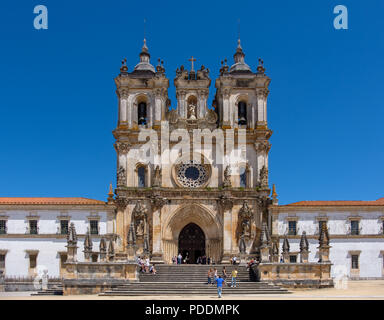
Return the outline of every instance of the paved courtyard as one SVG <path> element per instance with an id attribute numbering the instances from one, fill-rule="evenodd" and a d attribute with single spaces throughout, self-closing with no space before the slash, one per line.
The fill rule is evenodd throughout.
<path id="1" fill-rule="evenodd" d="M 332 299 L 343 300 L 359 299 L 376 300 L 384 300 L 384 280 L 369 280 L 365 281 L 348 281 L 347 288 L 343 289 L 332 288 L 326 289 L 291 289 L 291 294 L 250 295 L 244 296 L 225 295 L 224 290 L 222 300 L 230 299 L 233 300 L 301 300 L 328 300 Z M 103 297 L 96 295 L 64 296 L 30 296 L 31 292 L 0 292 L 0 300 L 138 300 L 165 300 L 214 300 L 219 299 L 215 296 L 151 296 L 129 297 Z"/>

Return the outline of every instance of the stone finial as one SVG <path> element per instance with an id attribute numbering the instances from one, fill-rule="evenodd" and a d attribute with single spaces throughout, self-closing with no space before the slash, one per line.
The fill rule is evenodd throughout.
<path id="1" fill-rule="evenodd" d="M 277 243 L 274 241 L 272 245 L 272 254 L 276 256 L 279 254 L 279 251 Z"/>
<path id="2" fill-rule="evenodd" d="M 126 64 L 127 60 L 125 57 L 122 61 L 122 65 L 120 69 L 120 73 L 123 74 L 127 74 L 128 72 L 128 68 Z"/>
<path id="3" fill-rule="evenodd" d="M 283 243 L 282 249 L 283 253 L 289 253 L 290 247 L 289 242 L 287 236 L 285 236 Z"/>
<path id="4" fill-rule="evenodd" d="M 127 243 L 129 247 L 132 247 L 136 245 L 136 237 L 134 221 L 132 221 L 129 228 L 127 239 Z"/>
<path id="5" fill-rule="evenodd" d="M 114 256 L 115 252 L 114 248 L 114 244 L 113 239 L 111 239 L 109 240 L 108 249 L 108 256 Z"/>
<path id="6" fill-rule="evenodd" d="M 258 58 L 259 64 L 257 68 L 257 73 L 260 74 L 264 74 L 265 72 L 264 64 L 263 60 L 259 58 L 259 60 Z"/>
<path id="7" fill-rule="evenodd" d="M 114 200 L 114 195 L 113 190 L 112 183 L 110 183 L 108 195 L 107 201 L 108 203 L 112 203 Z"/>
<path id="8" fill-rule="evenodd" d="M 320 234 L 319 239 L 319 246 L 321 247 L 328 246 L 329 244 L 329 239 L 328 228 L 326 223 L 322 223 L 321 226 Z"/>
<path id="9" fill-rule="evenodd" d="M 272 204 L 277 205 L 278 203 L 278 198 L 277 198 L 278 196 L 276 191 L 276 187 L 274 183 L 272 189 Z"/>
<path id="10" fill-rule="evenodd" d="M 106 252 L 107 248 L 106 247 L 106 241 L 104 237 L 102 237 L 100 241 L 99 247 L 99 251 L 102 252 Z"/>
<path id="11" fill-rule="evenodd" d="M 260 239 L 261 245 L 262 247 L 266 247 L 270 245 L 270 239 L 269 230 L 267 225 L 264 221 L 262 228 Z"/>
<path id="12" fill-rule="evenodd" d="M 74 245 L 74 247 L 77 243 L 77 236 L 74 223 L 72 222 L 69 227 L 67 237 L 67 241 L 68 245 Z"/>
<path id="13" fill-rule="evenodd" d="M 92 250 L 93 245 L 89 230 L 88 228 L 86 235 L 85 234 L 84 247 L 84 252 L 91 252 Z"/>
<path id="14" fill-rule="evenodd" d="M 300 252 L 307 251 L 309 250 L 309 244 L 306 236 L 306 232 L 304 231 L 303 230 L 300 242 Z"/>

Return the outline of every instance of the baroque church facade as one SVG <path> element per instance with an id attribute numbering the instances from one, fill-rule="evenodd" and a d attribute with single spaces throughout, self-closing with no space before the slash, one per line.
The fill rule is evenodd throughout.
<path id="1" fill-rule="evenodd" d="M 194 70 L 195 59 L 191 58 L 191 70 L 186 70 L 183 65 L 177 69 L 174 84 L 176 88 L 177 108 L 169 110 L 168 83 L 162 63 L 155 67 L 149 63 L 150 56 L 145 41 L 140 54 L 140 61 L 130 73 L 124 61 L 120 73 L 115 79 L 119 104 L 119 117 L 117 127 L 113 133 L 116 140 L 115 146 L 117 154 L 116 222 L 117 233 L 122 241 L 119 248 L 124 251 L 127 245 L 130 224 L 135 230 L 137 245 L 150 253 L 154 262 L 171 263 L 173 257 L 181 253 L 195 263 L 199 256 L 207 255 L 217 262 L 229 262 L 230 258 L 240 252 L 247 254 L 257 254 L 259 245 L 258 240 L 262 223 L 267 221 L 270 190 L 268 184 L 268 152 L 270 148 L 269 139 L 272 133 L 267 124 L 266 114 L 269 79 L 266 75 L 261 59 L 256 73 L 245 63 L 243 51 L 239 40 L 232 67 L 222 63 L 220 75 L 215 82 L 216 92 L 213 106 L 209 108 L 207 100 L 211 81 L 208 70 L 203 66 L 198 70 Z M 140 138 L 140 134 L 149 138 L 155 137 L 155 141 L 148 145 L 146 150 L 140 150 L 147 141 Z M 150 157 L 144 155 L 145 151 L 153 153 Z"/>
<path id="2" fill-rule="evenodd" d="M 0 198 L 0 277 L 34 277 L 40 267 L 46 269 L 51 277 L 75 277 L 100 267 L 100 276 L 111 275 L 110 271 L 115 267 L 117 277 L 122 277 L 119 267 L 134 266 L 134 255 L 147 255 L 153 263 L 171 263 L 173 257 L 181 253 L 189 258 L 189 263 L 196 263 L 197 257 L 205 255 L 211 257 L 215 263 L 228 263 L 233 255 L 242 258 L 257 257 L 261 260 L 262 280 L 274 280 L 277 276 L 288 280 L 295 277 L 304 281 L 321 278 L 329 268 L 333 277 L 342 274 L 352 278 L 384 278 L 384 198 L 373 201 L 303 201 L 279 206 L 275 187 L 270 188 L 268 177 L 268 155 L 271 145 L 269 141 L 272 134 L 267 121 L 267 100 L 270 82 L 261 59 L 254 73 L 245 61 L 245 56 L 239 40 L 234 57 L 234 63 L 230 66 L 223 62 L 215 85 L 216 91 L 212 106 L 207 101 L 211 81 L 209 69 L 202 66 L 196 70 L 192 56 L 190 71 L 182 66 L 176 70 L 174 81 L 177 103 L 172 110 L 168 93 L 169 83 L 162 61 L 155 67 L 150 62 L 149 49 L 144 41 L 138 64 L 130 71 L 124 60 L 115 81 L 118 104 L 117 125 L 113 132 L 117 157 L 116 188 L 110 187 L 107 201 L 79 198 Z"/>

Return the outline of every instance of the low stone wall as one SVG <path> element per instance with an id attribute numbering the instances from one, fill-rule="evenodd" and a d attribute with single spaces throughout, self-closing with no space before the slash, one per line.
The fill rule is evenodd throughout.
<path id="1" fill-rule="evenodd" d="M 135 282 L 139 280 L 138 275 L 138 267 L 136 263 L 130 262 L 72 262 L 70 263 L 65 263 L 65 268 L 62 275 L 64 279 L 63 282 L 63 294 L 66 295 L 89 294 L 96 294 L 108 290 L 117 285 L 129 282 Z"/>
<path id="2" fill-rule="evenodd" d="M 260 263 L 257 267 L 255 265 L 256 271 L 259 275 L 261 281 L 270 282 L 285 287 L 293 287 L 314 288 L 333 287 L 333 281 L 330 274 L 332 263 Z"/>
<path id="3" fill-rule="evenodd" d="M 127 283 L 127 280 L 123 279 L 63 279 L 63 295 L 73 295 L 92 294 L 96 294 L 101 293 L 114 287 Z"/>

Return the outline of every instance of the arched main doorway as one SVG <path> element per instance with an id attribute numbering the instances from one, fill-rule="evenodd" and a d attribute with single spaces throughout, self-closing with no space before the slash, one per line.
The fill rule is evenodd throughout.
<path id="1" fill-rule="evenodd" d="M 188 253 L 189 260 L 188 263 L 192 264 L 196 263 L 199 256 L 205 255 L 205 235 L 203 231 L 197 224 L 193 223 L 189 223 L 182 229 L 179 235 L 178 244 L 178 250 L 182 255 L 184 260 Z"/>

